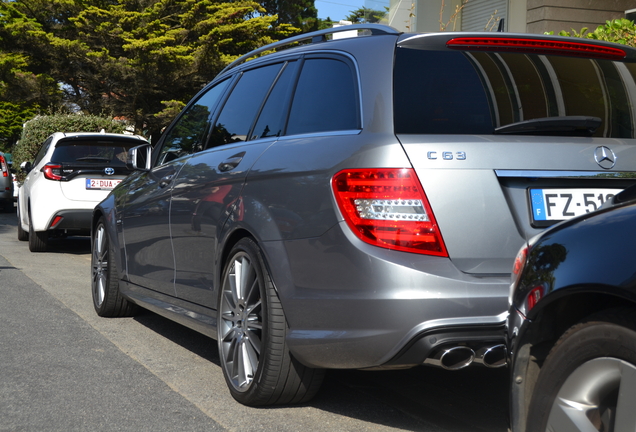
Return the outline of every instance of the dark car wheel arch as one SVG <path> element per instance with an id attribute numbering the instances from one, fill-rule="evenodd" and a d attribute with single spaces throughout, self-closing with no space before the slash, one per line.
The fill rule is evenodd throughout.
<path id="1" fill-rule="evenodd" d="M 580 286 L 575 294 L 567 295 L 563 292 L 550 301 L 545 297 L 540 304 L 541 308 L 530 314 L 531 323 L 529 329 L 519 335 L 519 340 L 514 344 L 515 352 L 510 354 L 515 356 L 514 368 L 510 372 L 513 394 L 511 400 L 511 423 L 515 432 L 521 432 L 526 431 L 525 424 L 527 420 L 529 399 L 534 390 L 540 370 L 546 358 L 561 336 L 573 326 L 591 317 L 609 310 L 628 307 L 633 310 L 633 315 L 636 316 L 636 301 L 599 292 L 601 289 L 590 286 L 588 292 L 581 292 Z"/>

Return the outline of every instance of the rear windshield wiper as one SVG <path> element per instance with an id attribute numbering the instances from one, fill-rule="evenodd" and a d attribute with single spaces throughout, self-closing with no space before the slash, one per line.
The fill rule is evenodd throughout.
<path id="1" fill-rule="evenodd" d="M 499 127 L 494 130 L 494 134 L 511 134 L 534 135 L 580 136 L 592 136 L 602 122 L 601 118 L 589 116 L 564 116 L 560 117 L 550 117 L 533 119 L 514 123 Z"/>
<path id="2" fill-rule="evenodd" d="M 109 158 L 94 156 L 87 156 L 89 157 L 85 157 L 77 158 L 76 161 L 93 161 L 106 162 L 110 162 L 111 159 Z"/>

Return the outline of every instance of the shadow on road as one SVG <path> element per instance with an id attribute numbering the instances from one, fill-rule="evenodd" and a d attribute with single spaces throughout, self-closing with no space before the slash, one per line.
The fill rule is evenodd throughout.
<path id="1" fill-rule="evenodd" d="M 449 430 L 455 432 L 473 432 L 477 431 L 506 432 L 508 423 L 508 369 L 488 369 L 482 366 L 477 366 L 458 371 L 448 371 L 433 367 L 421 366 L 406 370 L 385 371 L 329 370 L 322 388 L 316 397 L 306 405 L 321 410 L 375 424 L 410 431 L 426 431 Z M 146 310 L 134 319 L 148 328 L 197 355 L 220 366 L 216 341 L 201 334 Z M 278 409 L 278 407 L 268 407 L 260 409 Z"/>

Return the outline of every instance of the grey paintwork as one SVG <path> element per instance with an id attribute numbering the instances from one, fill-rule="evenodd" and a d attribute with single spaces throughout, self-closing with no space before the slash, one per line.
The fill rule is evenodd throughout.
<path id="1" fill-rule="evenodd" d="M 107 213 L 109 235 L 116 241 L 122 293 L 135 302 L 215 338 L 217 290 L 228 249 L 242 236 L 252 236 L 261 248 L 285 312 L 289 328 L 287 338 L 292 355 L 308 366 L 334 368 L 365 368 L 385 365 L 400 356 L 420 338 L 430 336 L 428 344 L 435 347 L 435 335 L 457 328 L 467 332 L 485 328 L 484 341 L 503 340 L 511 263 L 521 243 L 541 231 L 529 224 L 527 186 L 597 187 L 587 179 L 543 177 L 541 171 L 597 172 L 593 149 L 600 145 L 610 146 L 621 157 L 613 171 L 633 171 L 636 149 L 632 140 L 586 138 L 448 135 L 394 135 L 393 126 L 392 68 L 397 36 L 384 35 L 303 46 L 254 60 L 223 73 L 217 80 L 279 58 L 294 58 L 304 53 L 338 52 L 355 62 L 361 93 L 361 129 L 255 140 L 207 150 L 131 176 L 96 209 L 95 218 Z M 384 249 L 363 243 L 350 231 L 336 205 L 331 185 L 332 176 L 344 168 L 414 168 L 439 224 L 450 258 L 428 256 Z M 401 44 L 440 47 L 449 36 L 411 38 Z M 222 174 L 217 169 L 223 161 L 241 154 L 242 160 L 234 170 Z M 217 187 L 224 190 L 206 206 L 207 216 L 197 223 L 201 201 L 209 194 L 219 194 Z M 431 352 L 430 346 L 409 357 L 409 363 L 421 363 Z M 619 178 L 612 185 L 623 188 L 633 181 Z M 458 337 L 448 343 L 467 342 Z M 506 169 L 517 174 L 506 177 Z"/>

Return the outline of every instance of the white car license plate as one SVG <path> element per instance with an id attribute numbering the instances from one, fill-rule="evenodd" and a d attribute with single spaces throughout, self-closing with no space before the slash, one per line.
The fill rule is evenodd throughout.
<path id="1" fill-rule="evenodd" d="M 533 216 L 533 221 L 552 221 L 565 220 L 597 210 L 602 204 L 615 195 L 622 191 L 622 189 L 599 189 L 530 189 L 530 194 Z"/>
<path id="2" fill-rule="evenodd" d="M 123 180 L 117 179 L 96 179 L 86 178 L 86 189 L 103 190 L 111 190 Z"/>

